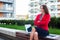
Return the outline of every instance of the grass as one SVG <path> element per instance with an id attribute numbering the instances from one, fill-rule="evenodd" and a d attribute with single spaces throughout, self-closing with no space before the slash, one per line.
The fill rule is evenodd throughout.
<path id="1" fill-rule="evenodd" d="M 13 25 L 12 25 L 0 24 L 0 27 L 2 27 L 14 29 L 21 30 L 25 30 L 24 24 L 23 26 Z M 51 28 L 50 26 L 49 31 L 49 33 L 54 34 L 59 34 L 60 36 L 60 29 L 55 28 Z"/>
<path id="2" fill-rule="evenodd" d="M 8 28 L 20 30 L 25 30 L 25 27 L 24 26 L 12 25 L 0 24 L 0 27 Z"/>
<path id="3" fill-rule="evenodd" d="M 49 33 L 54 34 L 59 34 L 60 36 L 60 29 L 54 28 L 49 28 Z"/>

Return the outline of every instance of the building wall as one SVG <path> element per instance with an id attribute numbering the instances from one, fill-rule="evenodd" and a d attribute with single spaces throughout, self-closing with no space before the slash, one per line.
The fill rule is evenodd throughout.
<path id="1" fill-rule="evenodd" d="M 16 15 L 16 20 L 28 20 L 28 15 Z"/>
<path id="2" fill-rule="evenodd" d="M 60 0 L 57 1 L 60 2 Z"/>
<path id="3" fill-rule="evenodd" d="M 0 10 L 3 9 L 3 2 L 0 2 Z M 1 11 L 0 13 L 0 17 L 3 17 L 3 13 Z"/>
<path id="4" fill-rule="evenodd" d="M 3 18 L 5 19 L 8 18 L 14 18 L 14 1 L 16 0 L 0 0 L 0 18 L 4 19 Z"/>
<path id="5" fill-rule="evenodd" d="M 0 17 L 3 17 L 3 13 L 1 11 L 0 13 Z"/>
<path id="6" fill-rule="evenodd" d="M 57 5 L 58 9 L 59 12 L 60 10 L 60 5 Z M 57 14 L 60 16 L 60 13 Z"/>
<path id="7" fill-rule="evenodd" d="M 60 0 L 28 0 L 30 1 L 22 0 L 16 0 L 16 15 L 29 15 L 29 18 L 27 19 L 35 19 L 36 15 L 40 13 L 41 12 L 40 9 L 40 5 L 45 4 L 46 4 L 49 10 L 49 12 L 51 16 L 52 17 L 57 16 L 55 17 L 60 17 Z"/>
<path id="8" fill-rule="evenodd" d="M 1 1 L 0 3 L 0 9 L 4 8 L 3 7 L 3 3 Z"/>

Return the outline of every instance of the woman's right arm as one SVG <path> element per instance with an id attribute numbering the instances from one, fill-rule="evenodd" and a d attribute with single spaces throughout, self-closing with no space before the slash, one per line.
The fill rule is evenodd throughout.
<path id="1" fill-rule="evenodd" d="M 37 23 L 39 19 L 38 20 L 39 16 L 40 15 L 37 15 L 34 21 L 34 26 L 35 26 L 39 25 Z"/>

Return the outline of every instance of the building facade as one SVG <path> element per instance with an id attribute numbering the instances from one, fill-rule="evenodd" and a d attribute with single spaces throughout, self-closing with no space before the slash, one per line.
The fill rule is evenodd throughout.
<path id="1" fill-rule="evenodd" d="M 60 0 L 30 0 L 30 5 L 29 3 L 30 8 L 29 13 L 30 11 L 29 16 L 30 14 L 29 18 L 31 19 L 35 19 L 36 15 L 40 13 L 40 5 L 44 5 L 43 4 L 47 5 L 47 6 L 49 10 L 49 14 L 50 12 L 51 17 L 60 17 Z"/>
<path id="2" fill-rule="evenodd" d="M 60 0 L 49 0 L 47 4 L 49 7 L 49 11 L 52 17 L 57 16 L 55 17 L 60 17 Z"/>
<path id="3" fill-rule="evenodd" d="M 0 19 L 5 19 L 14 18 L 14 0 L 0 0 Z"/>

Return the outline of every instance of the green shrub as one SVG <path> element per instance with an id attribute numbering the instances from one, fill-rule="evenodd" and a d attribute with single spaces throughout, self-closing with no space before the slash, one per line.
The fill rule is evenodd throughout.
<path id="1" fill-rule="evenodd" d="M 24 22 L 26 23 L 24 24 L 31 24 L 33 26 L 34 25 L 33 20 L 28 20 Z"/>
<path id="2" fill-rule="evenodd" d="M 12 24 L 13 25 L 17 25 L 22 26 L 26 24 L 31 24 L 33 27 L 34 23 L 33 20 L 0 20 L 0 23 L 6 23 L 7 25 Z M 60 28 L 60 18 L 52 17 L 50 23 L 49 22 L 49 27 L 56 28 Z"/>
<path id="3" fill-rule="evenodd" d="M 51 26 L 53 28 L 57 27 L 56 26 L 56 18 L 54 17 L 52 17 L 50 23 L 49 24 L 49 28 Z"/>
<path id="4" fill-rule="evenodd" d="M 21 26 L 25 24 L 25 20 L 18 20 L 16 21 L 17 25 L 20 25 Z"/>
<path id="5" fill-rule="evenodd" d="M 52 17 L 50 23 L 49 22 L 49 27 L 56 28 L 60 28 L 59 25 L 60 27 L 60 18 L 58 18 Z"/>

